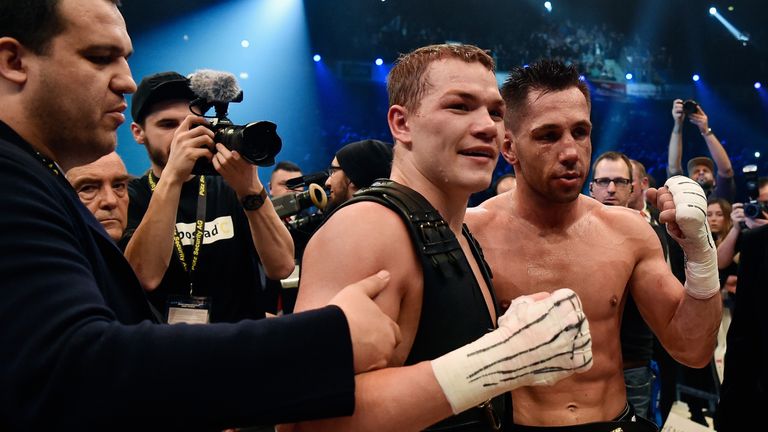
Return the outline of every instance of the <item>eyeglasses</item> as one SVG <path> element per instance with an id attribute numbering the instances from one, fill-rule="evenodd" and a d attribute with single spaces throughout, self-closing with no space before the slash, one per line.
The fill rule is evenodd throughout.
<path id="1" fill-rule="evenodd" d="M 339 166 L 331 165 L 327 168 L 327 172 L 329 177 L 333 175 L 334 173 L 338 171 L 342 171 L 342 168 Z"/>
<path id="2" fill-rule="evenodd" d="M 631 183 L 630 179 L 618 177 L 616 178 L 600 177 L 602 178 L 594 178 L 593 183 L 599 187 L 603 188 L 608 187 L 611 182 L 613 182 L 617 188 L 628 187 Z"/>

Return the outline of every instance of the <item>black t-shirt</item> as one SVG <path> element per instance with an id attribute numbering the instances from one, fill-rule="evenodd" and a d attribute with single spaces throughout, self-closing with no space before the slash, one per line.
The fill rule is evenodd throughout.
<path id="1" fill-rule="evenodd" d="M 263 282 L 259 268 L 259 259 L 253 243 L 247 217 L 234 191 L 219 176 L 205 176 L 206 192 L 205 226 L 202 244 L 194 274 L 194 296 L 205 296 L 211 299 L 210 322 L 234 322 L 244 319 L 257 319 L 265 317 L 262 299 Z M 186 262 L 189 267 L 192 262 L 198 199 L 199 177 L 195 177 L 182 185 L 176 228 L 181 238 Z M 190 276 L 184 269 L 174 246 L 169 266 L 159 286 L 147 294 L 150 301 L 163 314 L 167 313 L 167 300 L 170 295 L 188 296 L 190 287 Z M 146 174 L 140 178 L 132 180 L 129 184 L 130 200 L 125 244 L 133 233 L 146 213 L 152 193 Z"/>

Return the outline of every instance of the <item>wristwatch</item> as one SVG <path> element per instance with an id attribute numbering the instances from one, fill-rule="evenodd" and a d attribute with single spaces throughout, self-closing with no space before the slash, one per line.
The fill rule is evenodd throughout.
<path id="1" fill-rule="evenodd" d="M 253 211 L 257 210 L 262 207 L 265 202 L 267 198 L 267 194 L 265 188 L 262 188 L 261 192 L 257 194 L 252 194 L 244 196 L 241 200 L 241 203 L 245 211 Z"/>

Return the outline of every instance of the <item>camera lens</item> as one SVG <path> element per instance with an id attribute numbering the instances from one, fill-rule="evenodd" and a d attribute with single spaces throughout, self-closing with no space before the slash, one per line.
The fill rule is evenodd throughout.
<path id="1" fill-rule="evenodd" d="M 269 166 L 274 164 L 274 159 L 283 146 L 280 138 L 276 132 L 276 124 L 266 121 L 261 121 L 248 124 L 244 126 L 234 125 L 224 127 L 218 130 L 214 138 L 215 142 L 220 142 L 229 149 L 238 151 L 248 162 L 260 166 Z"/>
<path id="2" fill-rule="evenodd" d="M 743 208 L 745 217 L 752 219 L 758 218 L 761 214 L 761 205 L 757 202 L 749 202 L 745 203 Z"/>

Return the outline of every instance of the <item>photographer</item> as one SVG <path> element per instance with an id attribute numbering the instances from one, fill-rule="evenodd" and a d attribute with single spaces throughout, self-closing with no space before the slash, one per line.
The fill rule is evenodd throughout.
<path id="1" fill-rule="evenodd" d="M 199 98 L 190 88 L 190 80 L 175 72 L 165 72 L 144 77 L 132 99 L 131 113 L 133 118 L 131 129 L 136 142 L 146 147 L 152 168 L 142 177 L 131 182 L 126 254 L 150 300 L 169 322 L 233 322 L 247 318 L 256 319 L 264 316 L 262 293 L 263 278 L 258 263 L 262 264 L 267 277 L 278 279 L 288 276 L 294 268 L 294 247 L 288 231 L 275 212 L 257 173 L 257 168 L 220 143 L 214 143 L 214 133 L 210 128 L 207 119 L 191 113 L 190 102 Z M 209 160 L 219 175 L 193 175 L 193 168 L 199 159 Z"/>
<path id="2" fill-rule="evenodd" d="M 700 184 L 709 198 L 714 197 L 723 198 L 732 203 L 735 199 L 735 189 L 734 173 L 731 162 L 725 149 L 709 126 L 707 114 L 703 110 L 696 102 L 690 100 L 686 101 L 677 98 L 673 103 L 672 112 L 674 124 L 669 143 L 668 164 L 667 173 L 669 177 L 682 174 L 682 169 L 681 165 L 683 141 L 683 121 L 687 115 L 690 122 L 697 127 L 709 150 L 712 159 L 703 156 L 690 159 L 687 164 L 687 175 Z"/>
<path id="3" fill-rule="evenodd" d="M 730 215 L 732 223 L 731 227 L 725 238 L 718 246 L 718 266 L 721 270 L 727 268 L 733 263 L 734 257 L 738 251 L 738 242 L 742 230 L 747 229 L 753 229 L 768 224 L 768 211 L 764 211 L 768 206 L 768 177 L 761 177 L 758 181 L 758 194 L 756 198 L 757 202 L 761 204 L 763 210 L 759 216 L 754 218 L 745 216 L 744 203 L 733 203 Z"/>

